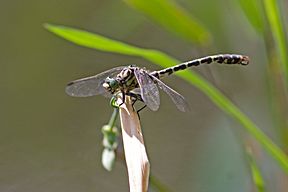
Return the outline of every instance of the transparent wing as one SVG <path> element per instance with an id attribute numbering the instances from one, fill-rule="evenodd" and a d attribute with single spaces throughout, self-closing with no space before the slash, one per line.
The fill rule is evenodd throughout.
<path id="1" fill-rule="evenodd" d="M 136 88 L 134 89 L 129 92 L 133 92 L 132 93 L 141 95 L 141 91 L 140 88 Z"/>
<path id="2" fill-rule="evenodd" d="M 158 110 L 160 103 L 159 91 L 156 84 L 154 84 L 154 82 L 148 74 L 144 71 L 140 69 L 135 68 L 134 73 L 139 85 L 141 93 L 141 96 L 144 102 L 150 109 L 154 111 Z"/>
<path id="3" fill-rule="evenodd" d="M 76 97 L 87 97 L 102 94 L 107 96 L 108 93 L 105 90 L 102 85 L 105 79 L 109 76 L 111 77 L 121 72 L 124 67 L 125 69 L 125 66 L 120 66 L 122 67 L 117 67 L 103 72 L 94 76 L 84 78 L 73 81 L 67 84 L 66 88 L 65 90 L 68 95 Z"/>
<path id="4" fill-rule="evenodd" d="M 156 81 L 158 85 L 163 91 L 167 93 L 179 110 L 183 112 L 189 111 L 190 109 L 188 104 L 182 95 L 177 92 L 171 88 L 169 87 L 157 78 L 151 75 L 150 76 L 151 78 Z"/>

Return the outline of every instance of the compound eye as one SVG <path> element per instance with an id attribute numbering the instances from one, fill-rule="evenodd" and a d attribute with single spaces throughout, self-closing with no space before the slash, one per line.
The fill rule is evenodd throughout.
<path id="1" fill-rule="evenodd" d="M 113 79 L 113 80 L 110 81 L 109 84 L 112 89 L 117 88 L 118 83 L 117 82 L 117 81 Z"/>

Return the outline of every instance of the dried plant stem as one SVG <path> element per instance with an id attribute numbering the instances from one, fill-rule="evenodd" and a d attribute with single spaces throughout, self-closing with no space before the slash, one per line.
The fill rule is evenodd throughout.
<path id="1" fill-rule="evenodd" d="M 126 162 L 128 173 L 129 178 L 130 192 L 144 192 L 148 191 L 149 175 L 150 170 L 150 166 L 146 152 L 144 141 L 138 116 L 131 104 L 131 101 L 129 97 L 125 97 L 125 104 L 121 105 L 120 110 L 120 116 L 122 131 L 123 142 Z"/>

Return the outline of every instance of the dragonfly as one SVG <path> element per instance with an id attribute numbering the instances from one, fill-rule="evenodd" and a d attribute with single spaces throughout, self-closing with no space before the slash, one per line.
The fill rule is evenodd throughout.
<path id="1" fill-rule="evenodd" d="M 134 65 L 116 67 L 93 76 L 75 80 L 67 84 L 66 89 L 67 94 L 74 97 L 88 97 L 98 95 L 103 95 L 107 97 L 113 97 L 121 93 L 123 104 L 125 101 L 125 97 L 128 96 L 135 99 L 134 101 L 140 100 L 153 111 L 158 111 L 160 104 L 159 88 L 165 92 L 171 99 L 178 109 L 183 112 L 189 111 L 189 106 L 184 97 L 161 81 L 161 79 L 170 75 L 178 71 L 181 71 L 191 67 L 203 64 L 217 63 L 222 64 L 230 64 L 249 65 L 249 57 L 244 55 L 234 54 L 219 54 L 217 55 L 208 56 L 182 63 L 175 66 L 156 71 L 150 72 L 144 68 L 141 68 Z"/>

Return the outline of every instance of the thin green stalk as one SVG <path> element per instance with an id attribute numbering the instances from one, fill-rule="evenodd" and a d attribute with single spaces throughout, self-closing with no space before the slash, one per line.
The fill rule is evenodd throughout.
<path id="1" fill-rule="evenodd" d="M 287 41 L 282 23 L 280 14 L 280 10 L 279 8 L 276 0 L 264 0 L 264 5 L 267 17 L 269 22 L 270 28 L 273 34 L 274 39 L 276 43 L 280 60 L 281 61 L 280 63 L 282 67 L 284 78 L 286 81 L 286 85 L 287 87 L 288 75 L 288 54 Z"/>
<path id="2" fill-rule="evenodd" d="M 247 155 L 249 160 L 249 164 L 251 169 L 252 179 L 254 183 L 255 187 L 256 187 L 258 192 L 265 192 L 265 182 L 261 173 L 261 171 L 257 164 L 257 163 L 254 157 L 253 151 L 248 147 L 247 146 L 246 153 Z"/>
<path id="3" fill-rule="evenodd" d="M 115 125 L 115 123 L 117 119 L 119 112 L 119 108 L 115 108 L 114 106 L 114 109 L 108 124 L 110 126 L 111 130 L 112 130 Z"/>
<path id="4" fill-rule="evenodd" d="M 158 190 L 156 191 L 163 192 L 172 192 L 167 186 L 160 182 L 160 180 L 156 178 L 156 177 L 151 174 L 150 175 L 149 180 L 150 178 L 150 185 L 154 188 Z"/>

